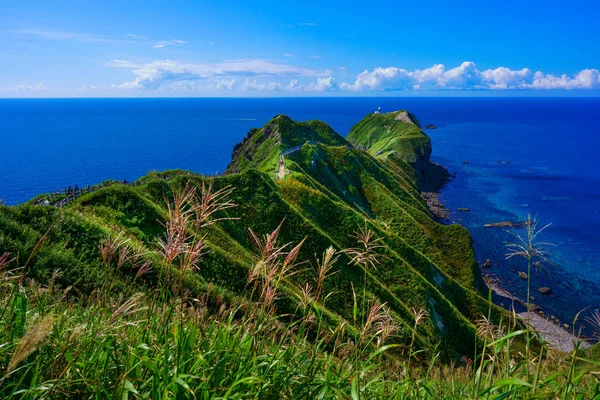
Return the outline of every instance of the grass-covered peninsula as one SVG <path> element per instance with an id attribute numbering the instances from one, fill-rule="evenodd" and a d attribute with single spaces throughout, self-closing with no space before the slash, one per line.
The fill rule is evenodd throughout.
<path id="1" fill-rule="evenodd" d="M 279 114 L 261 128 L 253 129 L 234 149 L 231 163 L 223 176 L 208 177 L 181 170 L 152 172 L 133 183 L 107 182 L 86 190 L 40 196 L 16 207 L 0 206 L 0 396 L 27 398 L 371 398 L 590 398 L 600 393 L 594 349 L 563 354 L 548 349 L 516 316 L 491 304 L 474 257 L 469 234 L 462 226 L 438 224 L 420 193 L 444 180 L 444 171 L 430 162 L 431 143 L 415 116 L 405 110 L 391 113 L 369 115 L 353 127 L 347 140 L 322 121 L 298 122 Z"/>

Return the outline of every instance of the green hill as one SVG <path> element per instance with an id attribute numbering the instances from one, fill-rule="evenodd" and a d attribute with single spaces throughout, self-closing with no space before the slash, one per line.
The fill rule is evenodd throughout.
<path id="1" fill-rule="evenodd" d="M 378 157 L 384 157 L 394 153 L 407 162 L 413 164 L 421 161 L 428 162 L 432 151 L 430 138 L 421 130 L 419 122 L 414 115 L 405 110 L 386 113 L 376 113 L 368 115 L 351 128 L 347 140 L 357 146 L 362 146 L 372 155 Z"/>
<path id="2" fill-rule="evenodd" d="M 300 256 L 302 260 L 311 261 L 331 245 L 337 250 L 356 246 L 351 235 L 364 224 L 386 243 L 385 258 L 377 268 L 367 271 L 367 298 L 387 303 L 396 320 L 404 327 L 400 342 L 407 342 L 412 335 L 413 319 L 412 308 L 427 308 L 433 317 L 427 324 L 422 324 L 417 333 L 418 342 L 427 351 L 433 351 L 431 345 L 440 342 L 446 356 L 452 358 L 458 353 L 469 354 L 473 351 L 474 321 L 488 307 L 480 296 L 483 288 L 467 231 L 458 225 L 444 226 L 434 222 L 419 192 L 413 169 L 390 149 L 387 159 L 373 157 L 369 152 L 353 148 L 328 125 L 320 121 L 296 122 L 280 114 L 262 128 L 252 130 L 242 143 L 235 148 L 232 161 L 225 175 L 214 179 L 215 188 L 235 187 L 230 199 L 239 206 L 224 213 L 229 219 L 211 227 L 206 239 L 211 251 L 202 260 L 192 286 L 201 292 L 208 285 L 229 297 L 244 296 L 247 276 L 254 263 L 254 250 L 248 234 L 248 228 L 260 233 L 270 233 L 285 219 L 280 238 L 285 242 L 298 243 L 306 237 Z M 102 261 L 97 249 L 101 237 L 108 233 L 124 232 L 145 253 L 156 254 L 158 241 L 163 235 L 163 221 L 168 212 L 165 199 L 171 199 L 173 191 L 188 184 L 200 191 L 204 177 L 183 170 L 148 174 L 132 185 L 115 183 L 82 196 L 64 208 L 32 205 L 0 208 L 0 253 L 7 251 L 25 257 L 47 231 L 49 236 L 29 267 L 29 275 L 43 282 L 58 268 L 62 271 L 61 284 L 90 292 L 102 281 Z M 337 266 L 342 272 L 328 283 L 329 300 L 321 306 L 335 319 L 352 320 L 352 286 L 362 295 L 364 269 L 342 254 Z M 311 279 L 313 266 L 285 280 L 286 291 L 280 299 L 282 309 L 292 309 L 297 301 L 294 293 Z M 277 179 L 274 175 L 281 152 L 295 147 L 299 150 L 285 156 L 286 179 Z M 131 285 L 131 278 L 122 273 L 118 285 Z M 428 144 L 428 140 L 415 125 L 414 135 Z M 156 278 L 148 278 L 147 285 L 153 285 Z M 394 146 L 398 148 L 403 141 L 399 140 Z"/>
<path id="3" fill-rule="evenodd" d="M 376 113 L 368 115 L 350 129 L 347 139 L 350 143 L 365 150 L 374 157 L 385 159 L 391 155 L 395 155 L 410 164 L 418 175 L 419 183 L 429 190 L 435 190 L 442 186 L 448 178 L 448 173 L 443 168 L 431 163 L 430 158 L 432 151 L 431 140 L 422 130 L 419 122 L 415 116 L 406 110 L 402 110 L 386 113 Z"/>
<path id="4" fill-rule="evenodd" d="M 523 374 L 523 349 L 519 322 L 489 303 L 467 231 L 459 225 L 443 225 L 435 221 L 420 193 L 435 167 L 429 160 L 432 145 L 411 113 L 372 114 L 353 127 L 347 141 L 321 121 L 297 122 L 281 114 L 250 133 L 233 151 L 232 161 L 223 176 L 207 177 L 183 170 L 152 172 L 133 183 L 104 182 L 83 193 L 41 195 L 17 207 L 0 206 L 0 395 L 5 397 L 44 398 L 138 398 L 251 398 L 464 398 L 491 391 L 519 396 L 523 390 L 535 392 L 538 387 L 512 377 Z M 560 392 L 563 381 L 550 379 L 541 390 Z M 514 333 L 486 347 L 492 338 L 497 340 L 509 320 Z M 442 371 L 458 371 L 459 380 L 441 378 Z M 473 358 L 485 373 L 473 377 Z M 558 362 L 544 354 L 546 366 Z M 438 374 L 437 381 L 427 381 L 430 373 Z"/>
<path id="5" fill-rule="evenodd" d="M 254 168 L 264 171 L 271 171 L 276 170 L 278 157 L 281 152 L 309 142 L 317 142 L 334 146 L 347 144 L 346 140 L 325 123 L 321 121 L 296 122 L 284 115 L 279 115 L 271 119 L 263 128 L 250 130 L 242 142 L 236 145 L 233 150 L 232 160 L 225 173 L 235 173 Z"/>

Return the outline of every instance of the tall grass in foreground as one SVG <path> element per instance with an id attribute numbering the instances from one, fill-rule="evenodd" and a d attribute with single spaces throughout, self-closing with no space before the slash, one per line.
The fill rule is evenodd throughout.
<path id="1" fill-rule="evenodd" d="M 539 241 L 538 236 L 552 224 L 548 224 L 538 229 L 538 222 L 536 218 L 532 218 L 529 214 L 524 222 L 524 233 L 523 235 L 507 230 L 516 240 L 506 245 L 508 251 L 506 255 L 506 259 L 517 258 L 521 258 L 525 260 L 527 264 L 527 290 L 526 297 L 527 319 L 526 323 L 530 325 L 531 303 L 531 280 L 532 266 L 537 270 L 545 263 L 549 262 L 549 255 L 548 248 L 554 244 Z M 525 357 L 529 358 L 529 352 L 531 341 L 529 330 L 526 333 L 526 350 Z M 530 374 L 526 364 L 525 373 Z"/>
<path id="2" fill-rule="evenodd" d="M 115 293 L 111 289 L 115 274 L 130 268 L 132 274 L 148 273 L 150 268 L 131 243 L 120 237 L 103 240 L 98 249 L 105 259 L 107 283 L 89 296 L 75 296 L 67 289 L 56 287 L 52 280 L 45 285 L 28 279 L 9 254 L 0 255 L 0 398 L 48 399 L 53 398 L 248 399 L 339 399 L 402 399 L 529 398 L 590 399 L 600 396 L 599 363 L 583 358 L 578 347 L 569 355 L 555 353 L 543 345 L 525 357 L 514 350 L 513 345 L 528 332 L 516 329 L 516 317 L 494 325 L 489 318 L 482 318 L 477 329 L 482 351 L 476 360 L 442 365 L 434 355 L 430 360 L 417 359 L 413 339 L 402 360 L 395 351 L 394 334 L 397 329 L 382 303 L 364 303 L 364 318 L 355 318 L 355 329 L 346 329 L 350 323 L 344 321 L 334 328 L 326 324 L 323 308 L 329 294 L 323 292 L 324 282 L 339 270 L 337 252 L 328 248 L 318 262 L 313 282 L 296 289 L 298 307 L 293 315 L 279 315 L 276 304 L 283 282 L 303 264 L 297 260 L 301 244 L 280 244 L 278 240 L 281 225 L 273 232 L 264 236 L 250 231 L 257 250 L 255 267 L 249 271 L 246 297 L 235 304 L 209 300 L 208 294 L 194 299 L 184 290 L 185 274 L 201 266 L 194 254 L 198 241 L 204 238 L 195 207 L 209 191 L 199 195 L 184 190 L 171 205 L 165 228 L 167 234 L 155 250 L 177 274 L 167 275 L 158 288 L 146 293 L 127 292 Z M 414 328 L 430 316 L 425 309 L 414 310 Z M 364 261 L 366 255 L 359 252 L 374 249 L 360 242 L 354 254 Z M 354 301 L 355 316 L 358 312 L 358 301 Z"/>

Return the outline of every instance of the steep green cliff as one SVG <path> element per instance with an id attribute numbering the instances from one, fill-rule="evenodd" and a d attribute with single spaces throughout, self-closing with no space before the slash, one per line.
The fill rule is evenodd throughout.
<path id="1" fill-rule="evenodd" d="M 321 121 L 296 122 L 285 116 L 277 116 L 262 128 L 251 131 L 241 144 L 235 147 L 232 160 L 225 175 L 214 178 L 215 190 L 230 186 L 235 188 L 230 199 L 239 206 L 222 212 L 224 220 L 207 228 L 206 239 L 210 252 L 202 257 L 197 272 L 186 279 L 186 288 L 194 295 L 208 294 L 230 301 L 251 296 L 246 289 L 249 270 L 256 264 L 255 251 L 247 228 L 261 234 L 271 233 L 283 221 L 280 242 L 296 244 L 304 240 L 299 257 L 305 264 L 283 280 L 276 305 L 281 314 L 297 309 L 302 286 L 313 280 L 316 267 L 315 256 L 331 246 L 338 250 L 356 247 L 352 233 L 364 226 L 383 239 L 385 246 L 380 264 L 365 271 L 362 266 L 351 263 L 348 255 L 342 252 L 335 268 L 339 272 L 326 282 L 327 302 L 318 304 L 333 326 L 344 320 L 351 331 L 356 320 L 353 315 L 354 291 L 360 303 L 364 292 L 368 302 L 386 303 L 394 320 L 403 328 L 396 340 L 400 345 L 410 342 L 415 328 L 413 308 L 428 309 L 430 318 L 414 331 L 416 345 L 432 353 L 436 344 L 448 360 L 460 354 L 471 354 L 474 348 L 475 328 L 473 322 L 490 307 L 481 296 L 483 288 L 467 231 L 458 225 L 445 226 L 434 222 L 419 192 L 418 173 L 411 166 L 428 160 L 431 149 L 429 138 L 422 133 L 415 118 L 408 114 L 411 122 L 399 119 L 400 113 L 369 116 L 355 126 L 349 138 L 353 144 L 367 147 L 367 151 L 352 146 L 329 126 Z M 7 250 L 24 261 L 34 254 L 27 264 L 27 274 L 41 281 L 47 280 L 56 269 L 61 271 L 59 282 L 65 286 L 73 285 L 75 292 L 90 292 L 102 284 L 104 267 L 98 249 L 102 237 L 120 232 L 151 260 L 154 272 L 139 280 L 133 279 L 134 271 L 120 269 L 116 290 L 134 285 L 148 291 L 170 271 L 158 254 L 158 240 L 164 237 L 164 220 L 168 212 L 167 205 L 176 190 L 188 185 L 201 189 L 207 178 L 187 171 L 167 171 L 160 173 L 153 172 L 129 185 L 114 183 L 84 195 L 62 208 L 29 204 L 13 207 L 0 207 L 0 254 Z M 385 135 L 388 129 L 396 136 Z"/>
<path id="2" fill-rule="evenodd" d="M 378 157 L 384 157 L 396 152 L 407 163 L 428 162 L 432 151 L 430 138 L 420 129 L 420 124 L 414 115 L 404 110 L 387 113 L 380 113 L 368 115 L 355 125 L 351 129 L 347 139 L 354 145 L 363 147 L 372 155 Z"/>
<path id="3" fill-rule="evenodd" d="M 414 115 L 405 110 L 386 113 L 376 113 L 368 115 L 350 129 L 347 139 L 350 143 L 365 150 L 375 157 L 385 159 L 391 155 L 395 155 L 410 164 L 417 173 L 419 184 L 432 190 L 436 190 L 447 180 L 448 174 L 443 168 L 431 163 L 430 158 L 432 151 L 431 141 L 421 128 L 420 123 Z"/>

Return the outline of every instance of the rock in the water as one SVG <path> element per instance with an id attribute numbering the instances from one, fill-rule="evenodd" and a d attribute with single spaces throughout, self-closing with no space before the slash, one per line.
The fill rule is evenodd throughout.
<path id="1" fill-rule="evenodd" d="M 431 124 L 427 124 L 425 127 L 425 129 L 436 129 L 438 128 L 434 125 L 430 123 Z"/>
<path id="2" fill-rule="evenodd" d="M 520 271 L 518 273 L 520 279 L 525 280 L 528 278 L 528 277 L 527 273 Z"/>
<path id="3" fill-rule="evenodd" d="M 484 262 L 483 266 L 486 268 L 490 268 L 492 265 L 492 264 L 491 260 L 488 259 Z"/>
<path id="4" fill-rule="evenodd" d="M 464 160 L 463 162 L 462 160 L 462 164 L 468 164 L 469 163 L 468 160 Z"/>
<path id="5" fill-rule="evenodd" d="M 470 211 L 470 208 L 458 208 L 458 211 Z"/>
<path id="6" fill-rule="evenodd" d="M 541 311 L 541 307 L 535 304 L 529 304 L 529 306 L 530 310 L 534 312 L 538 312 Z"/>
<path id="7" fill-rule="evenodd" d="M 569 325 L 565 323 L 564 325 L 563 323 L 563 328 L 568 330 L 569 329 Z"/>
<path id="8" fill-rule="evenodd" d="M 488 228 L 494 227 L 499 228 L 518 228 L 523 227 L 525 226 L 525 222 L 520 222 L 505 221 L 501 222 L 484 224 L 483 227 Z"/>
<path id="9" fill-rule="evenodd" d="M 552 293 L 552 289 L 548 287 L 539 287 L 538 290 L 541 294 L 545 294 L 548 295 Z"/>

